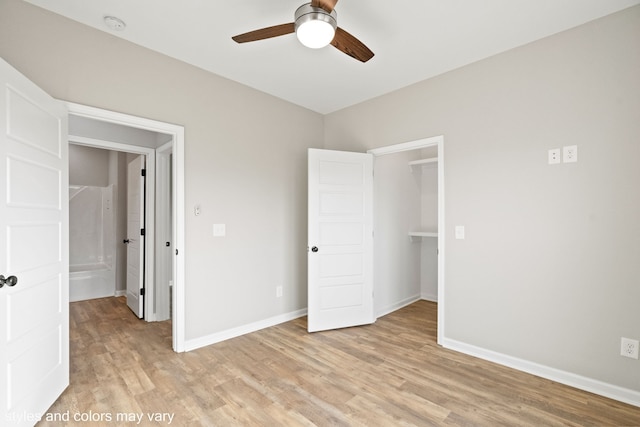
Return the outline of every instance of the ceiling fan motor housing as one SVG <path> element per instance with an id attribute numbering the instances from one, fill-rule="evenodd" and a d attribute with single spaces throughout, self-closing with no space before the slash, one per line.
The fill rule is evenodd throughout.
<path id="1" fill-rule="evenodd" d="M 309 47 L 316 48 L 322 47 L 330 43 L 337 26 L 337 14 L 334 9 L 330 13 L 321 8 L 315 7 L 309 3 L 301 6 L 295 11 L 295 31 L 302 43 Z M 301 37 L 305 36 L 301 34 L 306 30 L 302 27 L 308 27 L 315 26 L 331 28 L 331 30 L 326 37 L 331 37 L 327 42 L 321 42 L 316 46 L 306 44 Z"/>

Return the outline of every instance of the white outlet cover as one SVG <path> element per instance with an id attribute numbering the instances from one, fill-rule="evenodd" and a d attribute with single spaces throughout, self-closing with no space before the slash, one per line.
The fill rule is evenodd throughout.
<path id="1" fill-rule="evenodd" d="M 627 357 L 635 359 L 639 359 L 639 342 L 640 341 L 622 337 L 621 340 L 621 356 Z"/>
<path id="2" fill-rule="evenodd" d="M 566 163 L 570 163 L 577 162 L 578 160 L 578 149 L 577 145 L 574 145 L 570 146 L 564 146 L 563 149 L 563 162 Z"/>
<path id="3" fill-rule="evenodd" d="M 226 234 L 226 224 L 213 224 L 213 236 L 216 237 L 224 237 Z"/>
<path id="4" fill-rule="evenodd" d="M 457 239 L 464 240 L 465 238 L 465 227 L 463 226 L 455 226 L 455 238 Z"/>
<path id="5" fill-rule="evenodd" d="M 561 162 L 561 150 L 558 148 L 554 149 L 552 149 L 548 150 L 548 164 L 560 164 Z"/>

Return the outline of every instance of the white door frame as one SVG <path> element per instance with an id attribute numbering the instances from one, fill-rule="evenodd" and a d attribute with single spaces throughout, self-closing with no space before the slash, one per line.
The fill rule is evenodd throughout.
<path id="1" fill-rule="evenodd" d="M 368 150 L 367 152 L 377 157 L 383 155 L 437 146 L 438 155 L 438 241 L 437 245 L 438 251 L 438 308 L 437 331 L 437 340 L 438 344 L 442 345 L 444 336 L 445 312 L 445 236 L 445 217 L 444 176 L 444 151 L 443 153 L 444 136 L 441 135 L 383 147 Z"/>
<path id="2" fill-rule="evenodd" d="M 172 317 L 172 324 L 173 350 L 177 352 L 185 352 L 185 292 L 184 288 L 185 278 L 184 246 L 185 234 L 185 190 L 184 177 L 185 169 L 184 142 L 184 127 L 177 125 L 129 115 L 73 103 L 65 102 L 70 115 L 76 116 L 154 132 L 167 134 L 171 136 L 173 141 L 172 160 L 172 179 L 174 192 L 172 205 L 173 236 L 174 248 L 176 255 L 173 272 Z M 81 143 L 98 147 L 147 155 L 147 177 L 154 177 L 146 183 L 153 181 L 152 187 L 147 186 L 147 206 L 155 207 L 155 160 L 156 150 L 148 148 L 111 142 L 106 146 L 104 141 L 87 138 L 74 137 L 74 143 Z M 154 312 L 152 305 L 154 299 L 152 286 L 148 286 L 145 298 L 145 309 L 149 314 Z M 150 254 L 155 252 L 155 244 L 154 233 L 150 233 L 146 243 L 146 247 Z M 149 284 L 153 283 L 154 267 L 152 262 L 147 265 L 145 273 Z M 152 218 L 147 218 L 147 225 L 148 230 L 154 230 L 155 225 Z"/>
<path id="3" fill-rule="evenodd" d="M 156 276 L 155 299 L 156 303 L 155 312 L 156 320 L 160 321 L 169 319 L 171 315 L 170 310 L 168 283 L 174 278 L 168 272 L 165 263 L 172 263 L 171 271 L 176 258 L 172 253 L 175 249 L 172 242 L 173 236 L 169 233 L 171 228 L 171 215 L 173 211 L 173 203 L 170 197 L 171 191 L 171 180 L 167 171 L 170 167 L 171 156 L 174 142 L 170 141 L 156 149 L 156 170 L 157 174 L 156 185 L 156 208 L 155 212 L 156 226 L 155 232 L 156 244 L 155 254 L 156 264 Z M 170 246 L 166 247 L 166 242 L 170 242 Z"/>

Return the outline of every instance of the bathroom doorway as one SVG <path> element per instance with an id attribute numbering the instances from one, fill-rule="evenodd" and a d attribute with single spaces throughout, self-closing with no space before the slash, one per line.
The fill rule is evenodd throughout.
<path id="1" fill-rule="evenodd" d="M 75 146 L 106 151 L 112 159 L 124 156 L 124 161 L 117 160 L 111 163 L 111 182 L 118 181 L 116 168 L 125 168 L 131 158 L 142 155 L 145 159 L 146 188 L 144 198 L 147 207 L 144 222 L 145 243 L 144 276 L 145 283 L 144 302 L 144 321 L 157 321 L 171 319 L 173 343 L 173 349 L 178 352 L 184 351 L 184 301 L 182 285 L 184 281 L 184 264 L 181 251 L 184 240 L 184 218 L 182 213 L 184 204 L 184 129 L 178 126 L 74 104 L 69 104 L 69 147 Z M 116 270 L 119 295 L 126 287 L 126 266 Z M 126 217 L 121 225 L 114 234 L 116 246 L 126 239 Z M 116 251 L 114 265 L 126 264 L 126 250 Z M 121 199 L 127 195 L 120 192 L 116 197 Z M 127 187 L 121 181 L 120 188 Z"/>

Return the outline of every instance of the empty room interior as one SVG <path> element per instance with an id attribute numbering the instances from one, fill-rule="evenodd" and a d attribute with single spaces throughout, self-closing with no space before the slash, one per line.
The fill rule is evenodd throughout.
<path id="1" fill-rule="evenodd" d="M 516 7 L 509 1 L 341 1 L 285 2 L 151 2 L 0 0 L 0 55 L 4 79 L 2 217 L 0 287 L 2 363 L 0 417 L 18 425 L 640 425 L 640 112 L 640 0 L 528 0 Z M 42 111 L 23 84 L 60 106 L 58 167 L 16 123 L 34 124 Z M 56 168 L 61 197 L 52 204 L 22 201 L 21 190 L 45 193 L 35 181 Z M 325 48 L 309 48 L 301 43 L 304 20 L 317 20 L 333 26 Z M 40 250 L 18 241 L 22 230 L 46 230 L 55 210 L 57 234 L 43 237 Z M 51 315 L 57 322 L 53 358 L 38 356 Z M 28 307 L 45 307 L 47 294 L 55 296 L 54 312 L 38 317 Z M 43 292 L 46 273 L 59 277 L 57 293 Z M 34 321 L 14 328 L 19 308 Z M 40 393 L 44 385 L 54 377 L 60 392 Z M 48 238 L 59 255 L 48 265 L 46 250 Z M 36 179 L 17 171 L 17 164 L 34 169 Z M 35 221 L 27 209 L 49 215 Z"/>

